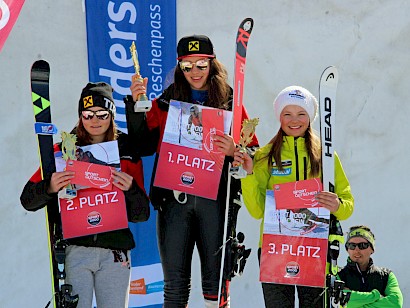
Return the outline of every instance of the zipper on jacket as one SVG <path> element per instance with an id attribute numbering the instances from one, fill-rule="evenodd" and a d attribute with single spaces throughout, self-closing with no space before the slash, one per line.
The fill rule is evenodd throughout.
<path id="1" fill-rule="evenodd" d="M 362 272 L 358 264 L 356 262 L 355 266 L 356 264 L 356 268 L 359 273 L 360 274 L 363 285 L 365 285 L 365 280 Z"/>
<path id="2" fill-rule="evenodd" d="M 296 167 L 295 165 L 296 171 L 296 181 L 300 180 L 299 179 L 299 168 L 298 157 L 297 142 L 297 138 L 294 137 L 294 147 L 295 159 Z"/>
<path id="3" fill-rule="evenodd" d="M 303 158 L 304 164 L 304 172 L 303 170 L 304 176 L 304 180 L 307 180 L 307 158 L 305 157 Z"/>

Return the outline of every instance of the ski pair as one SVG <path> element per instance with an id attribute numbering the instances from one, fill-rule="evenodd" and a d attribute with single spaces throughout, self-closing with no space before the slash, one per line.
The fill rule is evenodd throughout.
<path id="1" fill-rule="evenodd" d="M 32 65 L 31 72 L 31 81 L 32 101 L 35 120 L 35 130 L 37 137 L 38 145 L 38 149 L 42 179 L 49 178 L 56 170 L 53 145 L 53 135 L 58 131 L 51 121 L 51 114 L 49 94 L 49 84 L 50 68 L 49 63 L 43 60 L 38 60 Z M 50 269 L 52 281 L 52 290 L 53 298 L 47 303 L 46 308 L 52 303 L 54 308 L 76 308 L 78 301 L 78 295 L 72 295 L 72 286 L 65 283 L 65 270 L 64 266 L 66 245 L 62 238 L 60 214 L 57 208 L 48 205 L 45 207 L 50 263 Z"/>

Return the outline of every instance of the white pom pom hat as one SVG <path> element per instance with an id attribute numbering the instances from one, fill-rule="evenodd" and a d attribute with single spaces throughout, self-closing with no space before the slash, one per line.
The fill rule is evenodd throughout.
<path id="1" fill-rule="evenodd" d="M 281 91 L 274 100 L 273 105 L 276 118 L 280 121 L 280 115 L 282 111 L 286 106 L 291 105 L 296 105 L 302 107 L 308 113 L 310 120 L 312 124 L 316 117 L 318 108 L 318 103 L 316 98 L 306 89 L 302 87 L 298 86 L 289 86 Z"/>

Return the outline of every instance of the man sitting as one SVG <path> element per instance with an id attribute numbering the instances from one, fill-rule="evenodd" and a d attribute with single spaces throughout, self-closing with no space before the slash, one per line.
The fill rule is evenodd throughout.
<path id="1" fill-rule="evenodd" d="M 402 307 L 403 303 L 403 297 L 396 277 L 391 270 L 381 267 L 375 266 L 370 256 L 374 253 L 375 243 L 375 236 L 367 226 L 352 226 L 347 236 L 345 247 L 349 255 L 346 266 L 339 272 L 339 278 L 345 282 L 346 292 L 352 292 L 347 306 L 348 308 L 361 307 L 378 307 L 382 308 L 397 307 Z"/>

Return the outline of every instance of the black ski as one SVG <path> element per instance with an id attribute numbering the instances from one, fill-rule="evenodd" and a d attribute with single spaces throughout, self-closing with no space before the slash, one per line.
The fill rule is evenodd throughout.
<path id="1" fill-rule="evenodd" d="M 50 68 L 48 62 L 42 60 L 38 60 L 32 65 L 31 72 L 31 81 L 32 101 L 35 120 L 35 131 L 37 136 L 40 167 L 43 179 L 48 178 L 56 171 L 53 146 L 53 135 L 57 131 L 51 120 L 51 115 L 49 93 L 49 84 Z M 78 296 L 71 296 L 72 286 L 65 284 L 65 273 L 64 269 L 65 247 L 61 234 L 61 222 L 58 207 L 50 205 L 45 207 L 50 263 L 50 269 L 52 281 L 52 289 L 53 299 L 45 306 L 48 307 L 52 301 L 55 308 L 61 308 L 76 307 L 78 302 Z"/>

